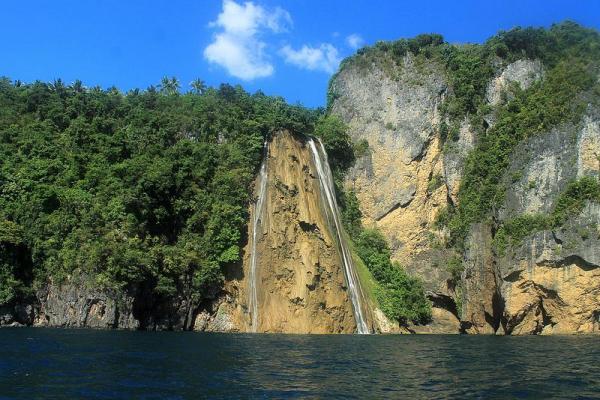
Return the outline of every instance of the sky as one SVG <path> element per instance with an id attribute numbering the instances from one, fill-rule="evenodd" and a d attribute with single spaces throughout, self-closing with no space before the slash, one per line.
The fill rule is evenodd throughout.
<path id="1" fill-rule="evenodd" d="M 600 30 L 600 0 L 444 0 L 392 1 L 372 0 L 178 0 L 3 0 L 0 9 L 0 75 L 25 82 L 62 80 L 69 83 L 79 79 L 87 86 L 117 87 L 123 91 L 157 85 L 163 76 L 176 76 L 185 91 L 193 79 L 202 79 L 211 87 L 222 83 L 239 84 L 252 93 L 260 89 L 267 94 L 282 96 L 289 102 L 314 107 L 325 106 L 327 83 L 342 59 L 354 53 L 358 48 L 378 41 L 412 37 L 420 33 L 440 33 L 451 43 L 481 43 L 498 31 L 520 26 L 547 26 L 566 19 Z"/>

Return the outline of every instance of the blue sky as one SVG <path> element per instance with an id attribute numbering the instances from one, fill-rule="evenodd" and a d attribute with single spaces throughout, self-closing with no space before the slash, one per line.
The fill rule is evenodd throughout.
<path id="1" fill-rule="evenodd" d="M 429 32 L 441 33 L 449 42 L 481 42 L 499 30 L 520 26 L 548 26 L 553 22 L 569 19 L 600 30 L 600 0 L 559 0 L 449 1 L 429 0 L 413 1 L 351 0 L 257 0 L 250 2 L 239 0 L 3 0 L 1 9 L 0 38 L 0 75 L 28 82 L 38 79 L 48 81 L 61 78 L 68 83 L 80 78 L 86 85 L 116 86 L 123 90 L 157 84 L 164 75 L 179 77 L 184 89 L 191 80 L 198 77 L 214 87 L 222 82 L 241 85 L 251 92 L 258 90 L 309 106 L 324 106 L 327 83 L 339 60 L 353 53 L 356 46 Z"/>

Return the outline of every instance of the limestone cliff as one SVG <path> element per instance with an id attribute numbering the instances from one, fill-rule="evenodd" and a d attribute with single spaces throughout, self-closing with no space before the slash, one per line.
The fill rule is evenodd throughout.
<path id="1" fill-rule="evenodd" d="M 520 244 L 512 246 L 498 259 L 497 268 L 500 277 L 499 288 L 505 301 L 502 320 L 508 333 L 587 333 L 600 331 L 600 230 L 600 204 L 588 203 L 579 215 L 572 216 L 561 228 L 537 232 L 530 235 Z M 600 147 L 600 119 L 597 110 L 590 109 L 579 126 L 565 125 L 527 141 L 514 156 L 509 172 L 522 171 L 522 177 L 513 184 L 504 206 L 499 212 L 500 218 L 505 219 L 531 212 L 548 213 L 555 205 L 558 195 L 572 179 L 583 176 L 598 176 Z"/>
<path id="2" fill-rule="evenodd" d="M 581 123 L 561 125 L 526 140 L 511 157 L 510 166 L 503 177 L 507 195 L 503 206 L 493 212 L 489 221 L 472 226 L 466 240 L 464 251 L 459 254 L 443 245 L 447 232 L 434 224 L 437 214 L 446 207 L 456 205 L 466 157 L 477 144 L 477 137 L 467 118 L 460 124 L 455 140 L 443 146 L 441 106 L 453 89 L 444 66 L 434 58 L 425 61 L 408 52 L 400 63 L 385 52 L 377 53 L 377 59 L 364 52 L 344 62 L 331 83 L 331 112 L 341 117 L 348 125 L 352 139 L 369 141 L 369 152 L 360 158 L 346 180 L 346 187 L 355 191 L 360 202 L 365 224 L 377 226 L 388 238 L 395 258 L 412 274 L 423 280 L 433 305 L 433 320 L 429 325 L 412 327 L 418 332 L 447 332 L 527 334 L 532 333 L 598 333 L 600 321 L 599 205 L 592 202 L 560 228 L 534 233 L 502 254 L 494 246 L 495 232 L 503 222 L 522 214 L 550 213 L 559 195 L 573 179 L 584 176 L 598 176 L 600 147 L 599 112 L 590 105 Z M 494 76 L 488 83 L 485 99 L 490 110 L 509 101 L 515 87 L 525 90 L 545 77 L 544 65 L 538 60 L 524 58 L 511 63 L 497 62 Z M 458 258 L 464 269 L 458 288 L 446 267 L 452 258 Z M 494 113 L 490 112 L 484 117 L 488 128 L 496 123 Z"/>
<path id="3" fill-rule="evenodd" d="M 447 84 L 440 67 L 434 64 L 418 65 L 411 55 L 407 55 L 394 77 L 378 66 L 366 67 L 357 63 L 349 63 L 338 73 L 331 85 L 336 98 L 332 106 L 332 112 L 340 117 L 348 124 L 352 138 L 356 141 L 363 139 L 369 142 L 369 153 L 358 160 L 346 180 L 347 187 L 355 190 L 361 205 L 366 225 L 376 225 L 388 238 L 395 258 L 411 273 L 422 277 L 431 298 L 444 304 L 454 292 L 448 285 L 449 273 L 435 264 L 444 258 L 443 251 L 431 245 L 435 238 L 430 230 L 438 212 L 446 203 L 449 193 L 442 180 L 444 164 L 437 129 L 440 121 L 439 109 L 447 89 Z M 458 332 L 459 320 L 449 308 L 438 307 L 434 309 L 435 332 Z M 439 184 L 431 185 L 430 182 L 438 180 Z"/>
<path id="4" fill-rule="evenodd" d="M 226 291 L 213 294 L 213 298 L 200 304 L 194 301 L 189 291 L 183 290 L 176 297 L 162 299 L 144 290 L 141 286 L 122 291 L 102 289 L 89 276 L 77 274 L 59 283 L 50 282 L 37 291 L 33 300 L 8 306 L 0 307 L 0 326 L 21 326 L 79 328 L 119 329 L 138 330 L 191 330 L 229 332 L 240 330 L 232 321 L 229 310 L 234 306 L 234 297 Z"/>

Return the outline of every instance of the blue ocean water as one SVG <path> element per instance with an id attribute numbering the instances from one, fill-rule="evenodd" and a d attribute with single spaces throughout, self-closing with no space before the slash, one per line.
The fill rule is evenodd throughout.
<path id="1" fill-rule="evenodd" d="M 85 399 L 310 398 L 354 398 L 463 399 L 468 398 L 495 399 L 600 398 L 600 337 L 502 337 L 488 336 L 280 335 L 208 334 L 188 332 L 142 332 L 18 328 L 0 329 L 0 399 Z"/>

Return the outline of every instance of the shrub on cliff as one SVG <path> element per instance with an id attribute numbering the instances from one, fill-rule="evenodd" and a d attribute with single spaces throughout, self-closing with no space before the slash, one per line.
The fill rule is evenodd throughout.
<path id="1" fill-rule="evenodd" d="M 600 183 L 597 178 L 589 176 L 585 176 L 569 183 L 563 192 L 559 195 L 554 208 L 549 215 L 539 214 L 524 214 L 502 222 L 494 238 L 494 244 L 499 254 L 503 254 L 509 245 L 519 245 L 525 237 L 535 232 L 551 229 L 555 229 L 561 226 L 571 217 L 578 215 L 584 208 L 588 202 L 593 202 L 600 203 Z"/>
<path id="2" fill-rule="evenodd" d="M 334 115 L 322 115 L 317 119 L 314 131 L 314 135 L 321 139 L 327 152 L 330 165 L 334 171 L 344 172 L 354 164 L 355 160 L 355 154 L 351 139 L 347 132 L 347 127 L 340 118 Z"/>
<path id="3" fill-rule="evenodd" d="M 385 315 L 389 318 L 404 323 L 410 321 L 418 323 L 427 322 L 431 317 L 431 305 L 424 295 L 424 290 L 420 280 L 407 274 L 403 267 L 399 264 L 391 261 L 391 252 L 385 238 L 377 229 L 364 229 L 354 238 L 358 255 L 365 264 L 379 285 L 376 292 L 377 299 Z"/>

